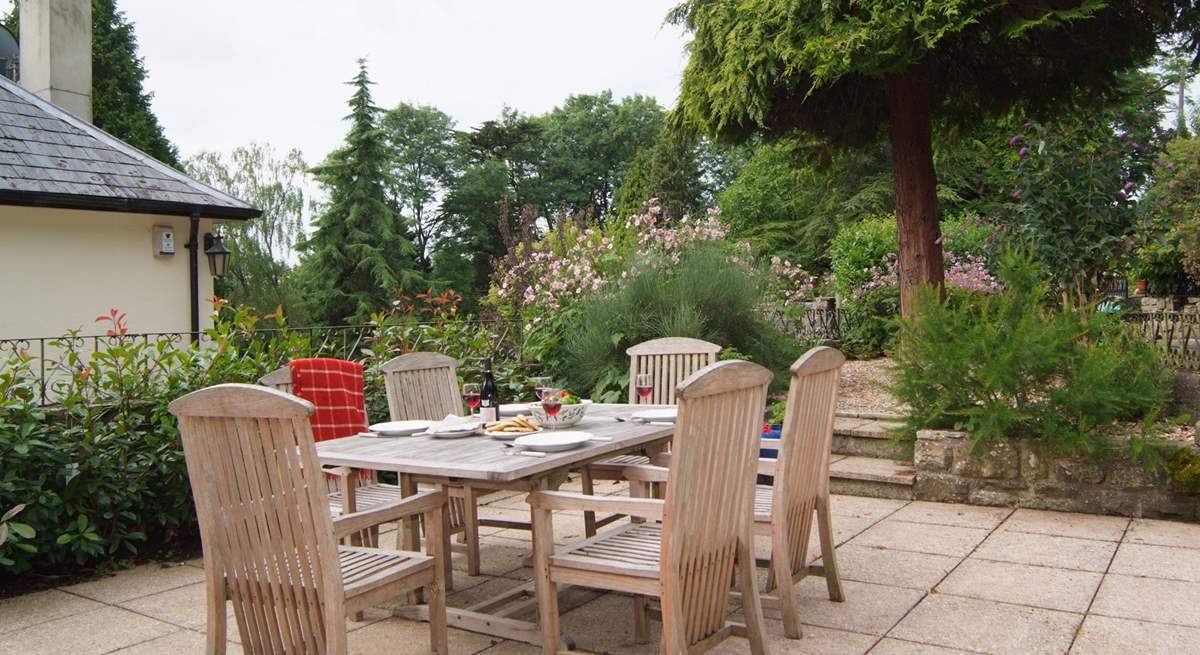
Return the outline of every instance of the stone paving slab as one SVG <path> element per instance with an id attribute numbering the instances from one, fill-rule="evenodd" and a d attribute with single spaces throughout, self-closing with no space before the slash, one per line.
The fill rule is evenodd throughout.
<path id="1" fill-rule="evenodd" d="M 938 592 L 968 597 L 1078 613 L 1086 612 L 1101 582 L 1103 574 L 988 560 L 966 559 L 937 588 Z"/>
<path id="2" fill-rule="evenodd" d="M 1095 614 L 1106 616 L 1144 620 L 1196 628 L 1200 628 L 1200 583 L 1110 574 L 1105 576 L 1091 610 Z"/>
<path id="3" fill-rule="evenodd" d="M 905 639 L 992 655 L 1051 655 L 1068 652 L 1077 627 L 1083 619 L 1082 615 L 940 594 L 935 594 L 925 598 L 889 635 Z"/>
<path id="4" fill-rule="evenodd" d="M 768 609 L 768 640 L 775 654 L 960 655 L 964 653 L 1056 653 L 1153 655 L 1196 651 L 1200 630 L 1200 525 L 881 499 L 834 496 L 831 504 L 846 602 L 830 602 L 822 579 L 809 576 L 796 590 L 805 637 L 798 641 L 784 639 L 777 612 Z M 166 655 L 202 652 L 204 644 L 202 562 L 193 559 L 183 565 L 145 565 L 104 578 L 0 601 L 0 653 Z M 577 640 L 580 653 L 627 655 L 658 653 L 658 623 L 651 622 L 654 640 L 645 646 L 631 643 L 631 600 L 627 596 L 574 589 L 562 595 L 563 631 Z M 465 558 L 456 554 L 452 605 L 463 606 L 530 580 L 528 531 L 498 530 L 483 537 L 483 576 L 465 576 Z M 428 653 L 428 626 L 392 618 L 388 608 L 398 602 L 368 610 L 363 622 L 348 622 L 350 653 Z M 539 648 L 452 629 L 451 653 L 502 655 L 537 655 Z M 509 495 L 499 495 L 487 509 L 507 518 L 526 515 Z M 581 517 L 555 514 L 556 538 L 565 539 L 581 528 Z M 735 637 L 715 649 L 719 653 L 748 653 L 747 641 Z M 229 622 L 230 653 L 240 654 L 235 623 Z M 769 555 L 769 544 L 760 538 L 755 549 Z M 820 555 L 813 534 L 810 555 Z"/>
<path id="5" fill-rule="evenodd" d="M 1200 582 L 1200 549 L 1192 549 L 1169 546 L 1146 545 L 1126 542 L 1120 545 L 1110 568 L 1110 572 L 1137 576 L 1163 578 L 1193 582 Z"/>
<path id="6" fill-rule="evenodd" d="M 1121 517 L 1101 516 L 1028 509 L 1016 509 L 1002 527 L 1006 530 L 1078 538 L 1102 540 L 1116 542 L 1121 540 L 1129 523 L 1129 519 Z"/>
<path id="7" fill-rule="evenodd" d="M 1031 533 L 997 530 L 982 543 L 972 556 L 976 558 L 1096 572 L 1106 571 L 1116 549 L 1116 544 L 1111 542 Z"/>
<path id="8" fill-rule="evenodd" d="M 1138 655 L 1174 655 L 1196 652 L 1200 641 L 1200 629 L 1094 615 L 1090 615 L 1085 620 L 1071 653 L 1079 655 L 1102 655 L 1132 653 Z"/>
<path id="9" fill-rule="evenodd" d="M 1130 524 L 1127 540 L 1132 543 L 1160 545 L 1187 548 L 1200 549 L 1200 525 L 1187 523 L 1145 519 L 1133 519 Z"/>
<path id="10" fill-rule="evenodd" d="M 889 518 L 876 524 L 849 542 L 856 545 L 894 548 L 898 549 L 946 556 L 965 557 L 981 542 L 988 536 L 988 530 L 940 525 L 915 523 L 896 520 Z"/>

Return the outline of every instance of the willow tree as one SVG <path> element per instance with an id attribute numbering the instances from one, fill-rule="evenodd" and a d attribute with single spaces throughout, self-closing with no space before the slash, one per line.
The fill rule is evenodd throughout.
<path id="1" fill-rule="evenodd" d="M 935 125 L 970 124 L 987 115 L 1007 111 L 1017 102 L 1036 107 L 1107 89 L 1119 71 L 1147 60 L 1156 50 L 1158 38 L 1196 25 L 1196 11 L 1189 0 L 688 0 L 674 9 L 669 19 L 685 25 L 694 36 L 672 123 L 738 141 L 758 132 L 772 137 L 803 131 L 839 146 L 862 146 L 890 135 L 903 312 L 911 313 L 915 291 L 922 285 L 942 285 L 943 273 L 931 138 Z"/>

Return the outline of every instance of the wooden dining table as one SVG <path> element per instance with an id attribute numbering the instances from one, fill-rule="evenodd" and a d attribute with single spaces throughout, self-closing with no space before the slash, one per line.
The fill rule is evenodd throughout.
<path id="1" fill-rule="evenodd" d="M 631 418 L 639 411 L 665 408 L 659 405 L 592 404 L 581 423 L 566 429 L 590 433 L 596 438 L 573 450 L 534 456 L 519 453 L 506 442 L 482 435 L 450 439 L 425 436 L 393 437 L 354 436 L 316 443 L 317 454 L 322 464 L 397 473 L 403 496 L 415 494 L 420 483 L 527 492 L 556 489 L 568 480 L 568 473 L 592 463 L 625 454 L 638 453 L 653 454 L 666 448 L 675 430 L 672 423 L 645 423 Z M 538 606 L 532 582 L 464 608 L 447 608 L 449 626 L 540 646 L 541 638 L 535 623 L 512 618 Z M 423 604 L 395 608 L 396 616 L 428 621 L 428 609 Z M 403 526 L 405 549 L 417 549 L 420 542 L 419 525 L 414 521 Z M 492 520 L 480 524 L 527 529 L 527 524 Z"/>

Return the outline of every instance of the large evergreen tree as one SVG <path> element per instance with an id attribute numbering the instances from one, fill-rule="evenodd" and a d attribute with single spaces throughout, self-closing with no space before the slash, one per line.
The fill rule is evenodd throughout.
<path id="1" fill-rule="evenodd" d="M 403 224 L 388 200 L 387 189 L 390 160 L 386 137 L 379 125 L 379 109 L 373 104 L 366 61 L 359 60 L 359 72 L 349 84 L 355 89 L 349 103 L 351 111 L 347 118 L 351 122 L 345 145 L 329 155 L 323 163 L 312 171 L 329 196 L 326 209 L 317 220 L 313 234 L 300 246 L 304 254 L 301 270 L 310 306 L 308 314 L 315 322 L 327 324 L 365 320 L 374 312 L 384 309 L 400 289 L 414 288 L 423 282 L 415 266 L 416 247 L 404 236 Z"/>
<path id="2" fill-rule="evenodd" d="M 694 34 L 674 122 L 737 140 L 759 132 L 778 137 L 799 129 L 837 144 L 864 144 L 889 134 L 898 227 L 902 300 L 906 312 L 911 310 L 915 291 L 922 284 L 941 285 L 943 273 L 932 143 L 934 124 L 970 123 L 985 115 L 999 113 L 1016 103 L 1046 104 L 1112 85 L 1116 73 L 1149 58 L 1162 36 L 1184 30 L 1193 36 L 1189 44 L 1195 53 L 1196 3 L 1174 0 L 686 0 L 671 15 Z"/>
<path id="3" fill-rule="evenodd" d="M 118 138 L 166 163 L 176 167 L 180 166 L 178 150 L 166 137 L 151 107 L 152 94 L 143 89 L 147 73 L 143 60 L 139 55 L 133 24 L 117 9 L 115 0 L 92 0 L 92 33 L 93 124 Z M 4 24 L 19 38 L 19 4 L 15 2 Z"/>

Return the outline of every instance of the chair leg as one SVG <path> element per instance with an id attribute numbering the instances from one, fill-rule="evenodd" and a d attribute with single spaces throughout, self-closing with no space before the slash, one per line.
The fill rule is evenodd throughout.
<path id="1" fill-rule="evenodd" d="M 206 580 L 207 596 L 206 608 L 207 616 L 206 640 L 207 644 L 206 652 L 210 655 L 225 655 L 228 637 L 227 632 L 226 598 L 224 591 L 224 582 L 218 581 Z"/>
<path id="2" fill-rule="evenodd" d="M 478 514 L 478 494 L 476 490 L 468 487 L 466 496 L 463 501 L 464 511 L 464 530 L 463 534 L 467 548 L 467 574 L 473 576 L 480 576 L 480 548 Z"/>
<path id="3" fill-rule="evenodd" d="M 433 581 L 425 588 L 428 604 L 431 648 L 438 655 L 448 655 L 448 639 L 446 605 L 446 592 L 449 588 L 447 574 L 444 567 L 437 566 L 435 561 Z M 449 517 L 446 509 L 435 510 L 426 518 L 426 525 L 428 530 L 426 549 L 436 558 L 446 562 L 450 561 Z M 443 489 L 443 498 L 447 497 Z"/>
<path id="4" fill-rule="evenodd" d="M 594 485 L 589 468 L 585 464 L 580 471 L 581 479 L 581 487 L 582 493 L 589 496 L 594 495 Z M 596 513 L 593 511 L 584 511 L 585 535 L 588 538 L 595 536 L 597 530 L 596 521 Z"/>
<path id="5" fill-rule="evenodd" d="M 781 612 L 785 636 L 790 639 L 800 639 L 802 635 L 798 615 L 798 609 L 794 596 L 794 587 L 788 545 L 786 541 L 782 543 L 773 543 L 773 549 L 770 572 L 775 584 L 775 595 L 778 599 Z"/>
<path id="6" fill-rule="evenodd" d="M 553 552 L 553 528 L 550 510 L 532 509 L 533 544 L 536 592 L 539 606 L 539 624 L 543 647 L 543 655 L 554 655 L 558 652 L 560 639 L 558 598 L 556 584 L 552 581 L 550 571 L 550 558 Z"/>
<path id="7" fill-rule="evenodd" d="M 818 528 L 821 546 L 822 562 L 828 592 L 830 599 L 836 602 L 843 602 L 844 598 L 836 558 L 836 554 L 831 519 L 830 506 L 828 494 L 818 498 L 817 507 L 817 516 Z"/>
<path id="8" fill-rule="evenodd" d="M 647 609 L 647 597 L 643 595 L 637 595 L 633 597 L 633 611 L 634 641 L 638 644 L 648 644 L 650 640 L 649 635 Z"/>
<path id="9" fill-rule="evenodd" d="M 752 655 L 767 655 L 765 639 L 766 630 L 759 593 L 755 578 L 755 563 L 752 544 L 744 537 L 739 541 L 737 555 L 739 574 L 743 596 L 743 611 L 745 618 L 748 638 Z"/>

